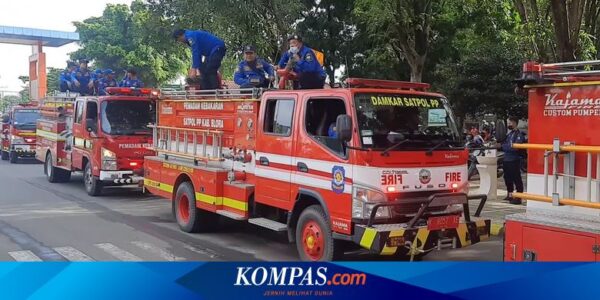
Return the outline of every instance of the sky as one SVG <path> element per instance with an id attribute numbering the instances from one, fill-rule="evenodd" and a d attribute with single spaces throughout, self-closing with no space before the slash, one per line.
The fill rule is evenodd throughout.
<path id="1" fill-rule="evenodd" d="M 0 0 L 0 25 L 7 26 L 24 27 L 73 32 L 77 29 L 73 26 L 73 21 L 82 21 L 93 16 L 100 16 L 108 3 L 121 4 L 130 4 L 133 0 Z M 28 75 L 28 58 L 32 52 L 31 46 L 19 45 L 0 44 L 0 91 L 21 91 L 22 83 L 17 76 Z M 65 68 L 69 53 L 79 49 L 75 42 L 58 48 L 44 47 L 48 67 Z"/>

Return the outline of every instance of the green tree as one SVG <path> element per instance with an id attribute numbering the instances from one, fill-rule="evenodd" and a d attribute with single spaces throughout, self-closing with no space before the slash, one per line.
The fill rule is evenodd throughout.
<path id="1" fill-rule="evenodd" d="M 323 52 L 325 57 L 324 66 L 331 83 L 335 83 L 335 71 L 339 69 L 342 65 L 346 65 L 348 60 L 355 52 L 353 42 L 356 32 L 356 28 L 354 25 L 354 17 L 352 13 L 354 9 L 354 0 L 304 0 L 305 10 L 303 19 L 298 25 L 298 31 L 309 46 Z"/>
<path id="2" fill-rule="evenodd" d="M 456 11 L 455 19 L 456 31 L 451 39 L 447 41 L 445 49 L 452 49 L 444 53 L 455 53 L 441 57 L 441 62 L 435 66 L 434 87 L 445 93 L 449 98 L 459 118 L 463 119 L 468 115 L 480 118 L 483 114 L 490 113 L 503 117 L 514 114 L 521 116 L 526 116 L 526 102 L 524 97 L 515 94 L 513 80 L 519 76 L 522 64 L 527 54 L 521 47 L 521 43 L 518 17 L 509 2 L 502 0 L 469 0 L 462 3 L 462 8 Z"/>
<path id="3" fill-rule="evenodd" d="M 200 29 L 211 32 L 225 41 L 228 52 L 221 69 L 225 78 L 231 78 L 235 67 L 241 58 L 241 50 L 244 45 L 251 44 L 255 45 L 260 56 L 275 62 L 279 57 L 286 45 L 286 37 L 295 30 L 294 25 L 302 17 L 303 5 L 297 1 L 271 0 L 252 0 L 248 1 L 236 0 L 149 0 L 149 7 L 153 14 L 171 22 L 169 29 L 179 28 L 195 30 Z M 190 55 L 188 51 L 180 57 L 189 61 Z"/>
<path id="4" fill-rule="evenodd" d="M 410 81 L 421 82 L 425 64 L 431 41 L 435 36 L 434 19 L 442 12 L 445 2 L 440 0 L 357 0 L 355 12 L 359 19 L 364 22 L 369 33 L 379 44 L 388 46 L 398 61 L 406 61 L 410 68 Z"/>
<path id="5" fill-rule="evenodd" d="M 57 91 L 59 90 L 60 80 L 60 73 L 64 71 L 64 70 L 65 69 L 49 67 L 51 68 L 47 68 L 47 90 L 48 92 Z"/>
<path id="6" fill-rule="evenodd" d="M 80 35 L 80 43 L 82 47 L 70 55 L 72 59 L 87 58 L 93 60 L 95 66 L 101 68 L 110 68 L 119 73 L 130 66 L 137 69 L 140 76 L 147 86 L 152 86 L 164 83 L 174 78 L 183 71 L 184 64 L 180 58 L 181 51 L 174 47 L 173 43 L 166 42 L 169 35 L 163 28 L 168 21 L 163 18 L 157 18 L 141 0 L 135 0 L 131 6 L 108 4 L 105 9 L 102 16 L 89 18 L 83 21 L 74 23 Z"/>

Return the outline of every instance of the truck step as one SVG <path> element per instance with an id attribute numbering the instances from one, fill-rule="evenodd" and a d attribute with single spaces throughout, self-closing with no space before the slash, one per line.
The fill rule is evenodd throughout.
<path id="1" fill-rule="evenodd" d="M 216 213 L 223 216 L 236 220 L 242 221 L 243 220 L 247 220 L 248 218 L 242 215 L 232 212 L 224 210 L 217 210 Z"/>
<path id="2" fill-rule="evenodd" d="M 286 231 L 287 229 L 287 225 L 283 223 L 264 218 L 250 218 L 252 219 L 248 219 L 248 222 L 252 224 L 270 229 L 274 231 L 279 232 Z"/>

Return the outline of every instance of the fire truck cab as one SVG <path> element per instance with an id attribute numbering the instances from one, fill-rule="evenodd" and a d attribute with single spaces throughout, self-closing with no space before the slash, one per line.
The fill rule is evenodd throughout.
<path id="1" fill-rule="evenodd" d="M 158 118 L 154 133 L 154 145 L 157 155 L 145 158 L 145 189 L 172 201 L 174 217 L 182 230 L 188 232 L 206 231 L 218 225 L 218 216 L 247 222 L 279 232 L 287 232 L 290 241 L 295 241 L 301 260 L 330 260 L 342 254 L 348 245 L 356 245 L 380 255 L 422 256 L 433 249 L 465 247 L 490 237 L 490 220 L 471 219 L 468 210 L 466 163 L 469 155 L 462 145 L 453 114 L 445 97 L 428 91 L 428 84 L 360 79 L 347 79 L 348 87 L 318 90 L 270 90 L 162 91 L 158 106 Z"/>
<path id="2" fill-rule="evenodd" d="M 40 116 L 39 106 L 37 102 L 25 104 L 20 104 L 12 107 L 7 117 L 3 122 L 2 129 L 2 145 L 1 160 L 10 160 L 10 163 L 16 163 L 21 158 L 32 158 L 35 156 L 36 136 L 35 131 L 36 123 Z"/>
<path id="3" fill-rule="evenodd" d="M 155 154 L 149 148 L 152 144 L 152 129 L 147 126 L 155 122 L 155 100 L 158 92 L 150 89 L 116 88 L 107 88 L 108 96 L 84 97 L 74 97 L 63 95 L 46 98 L 42 104 L 42 117 L 37 124 L 38 145 L 36 151 L 36 158 L 44 163 L 44 172 L 50 182 L 62 182 L 70 180 L 71 172 L 83 171 L 85 188 L 89 195 L 96 196 L 101 194 L 103 187 L 109 186 L 134 185 L 142 182 L 143 170 L 143 156 Z"/>
<path id="4" fill-rule="evenodd" d="M 530 62 L 524 65 L 522 78 L 518 80 L 519 86 L 527 92 L 529 100 L 529 144 L 514 144 L 514 148 L 528 150 L 527 192 L 523 193 L 515 193 L 514 196 L 527 200 L 527 209 L 525 213 L 506 216 L 506 232 L 504 246 L 504 261 L 598 261 L 600 257 L 600 134 L 600 69 L 600 61 L 545 64 Z"/>

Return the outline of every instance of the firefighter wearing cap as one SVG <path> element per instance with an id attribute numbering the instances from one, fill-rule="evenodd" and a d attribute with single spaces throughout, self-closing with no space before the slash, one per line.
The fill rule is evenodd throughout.
<path id="1" fill-rule="evenodd" d="M 263 88 L 268 88 L 270 83 L 274 78 L 274 70 L 271 64 L 262 59 L 257 57 L 255 48 L 252 46 L 246 46 L 244 49 L 244 60 L 240 62 L 234 74 L 234 82 L 242 88 L 265 87 Z"/>
<path id="2" fill-rule="evenodd" d="M 318 89 L 323 88 L 326 74 L 322 66 L 319 62 L 313 50 L 303 45 L 303 41 L 301 37 L 296 34 L 288 39 L 289 45 L 289 50 L 284 53 L 279 63 L 279 68 L 291 70 L 296 73 L 297 80 L 294 84 L 294 89 Z"/>
<path id="3" fill-rule="evenodd" d="M 92 72 L 88 68 L 88 59 L 82 59 L 78 62 L 80 62 L 80 66 L 76 70 L 72 72 L 71 76 L 72 86 L 74 91 L 78 92 L 82 95 L 90 95 L 93 93 L 94 83 L 92 76 Z"/>
<path id="4" fill-rule="evenodd" d="M 189 73 L 189 77 L 201 76 L 202 84 L 202 89 L 217 89 L 220 85 L 217 73 L 220 67 L 226 52 L 225 42 L 209 32 L 198 30 L 195 31 L 179 29 L 173 32 L 173 38 L 177 41 L 190 47 L 192 51 L 192 68 Z M 202 57 L 206 58 L 202 62 Z"/>
<path id="5" fill-rule="evenodd" d="M 59 74 L 59 88 L 60 92 L 64 92 L 72 90 L 71 75 L 75 70 L 76 70 L 77 66 L 74 62 L 69 61 L 68 63 L 67 61 L 67 68 Z"/>
<path id="6" fill-rule="evenodd" d="M 117 81 L 116 81 L 114 72 L 110 69 L 108 69 L 103 71 L 103 78 L 99 80 L 98 85 L 98 94 L 102 96 L 107 95 L 106 90 L 106 88 L 111 87 L 117 87 L 118 85 Z"/>

